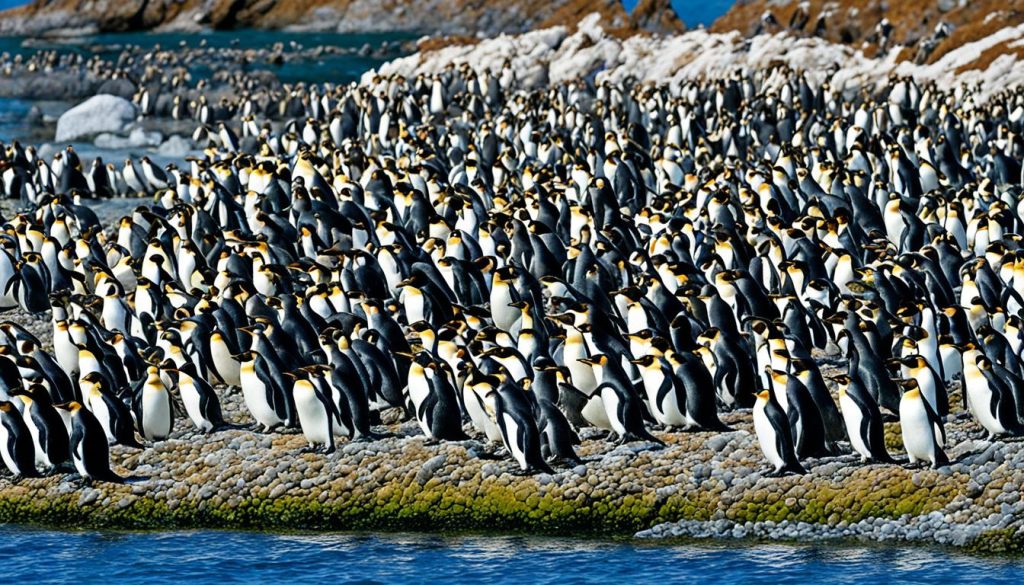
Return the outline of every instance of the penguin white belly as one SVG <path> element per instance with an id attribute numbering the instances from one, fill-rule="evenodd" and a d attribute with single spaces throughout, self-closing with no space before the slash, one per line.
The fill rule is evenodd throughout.
<path id="1" fill-rule="evenodd" d="M 332 440 L 329 422 L 324 406 L 313 393 L 296 393 L 295 398 L 296 410 L 304 437 L 311 444 L 329 445 Z"/>
<path id="2" fill-rule="evenodd" d="M 237 386 L 241 384 L 240 371 L 240 363 L 231 356 L 227 346 L 222 342 L 211 342 L 210 351 L 213 364 L 223 383 L 229 385 Z"/>
<path id="3" fill-rule="evenodd" d="M 278 416 L 267 400 L 267 388 L 255 373 L 243 372 L 241 376 L 241 385 L 243 393 L 243 400 L 254 419 L 261 424 L 268 428 L 275 426 L 283 422 Z"/>
<path id="4" fill-rule="evenodd" d="M 111 416 L 106 403 L 101 398 L 89 399 L 87 405 L 99 422 L 107 438 L 108 444 L 113 445 L 116 441 L 112 431 Z"/>
<path id="5" fill-rule="evenodd" d="M 403 293 L 403 305 L 405 309 L 407 321 L 410 324 L 425 320 L 425 304 L 422 294 L 418 294 Z"/>
<path id="6" fill-rule="evenodd" d="M 475 392 L 471 390 L 466 390 L 463 394 L 463 402 L 470 417 L 472 423 L 475 429 L 486 436 L 489 441 L 494 442 L 502 440 L 502 436 L 499 428 L 492 418 L 488 415 Z"/>
<path id="7" fill-rule="evenodd" d="M 494 324 L 501 329 L 507 331 L 511 331 L 515 323 L 519 317 L 519 309 L 509 306 L 513 301 L 510 294 L 508 285 L 504 284 L 498 284 L 492 290 L 490 296 L 490 308 Z"/>
<path id="8" fill-rule="evenodd" d="M 647 392 L 648 401 L 653 415 L 661 424 L 676 427 L 687 425 L 687 417 L 680 409 L 673 388 L 659 403 L 657 394 L 665 379 L 664 374 L 652 374 L 644 372 L 643 377 L 644 386 Z"/>
<path id="9" fill-rule="evenodd" d="M 200 402 L 200 396 L 198 391 L 192 383 L 186 383 L 179 386 L 179 392 L 187 414 L 197 428 L 205 432 L 209 432 L 213 429 L 213 425 L 211 421 L 205 419 L 201 411 Z"/>
<path id="10" fill-rule="evenodd" d="M 626 429 L 619 413 L 621 402 L 617 393 L 613 390 L 607 387 L 601 391 L 601 398 L 603 402 L 607 420 L 612 430 L 620 436 L 626 435 Z"/>
<path id="11" fill-rule="evenodd" d="M 3 461 L 6 466 L 13 474 L 18 475 L 20 474 L 16 463 L 9 451 L 8 447 L 11 443 L 10 438 L 10 434 L 6 426 L 0 422 L 0 456 L 2 456 Z"/>
<path id="12" fill-rule="evenodd" d="M 920 387 L 920 392 L 922 396 L 936 413 L 939 413 L 937 398 L 936 386 L 933 377 L 930 372 L 925 371 L 915 377 Z"/>
<path id="13" fill-rule="evenodd" d="M 159 440 L 167 438 L 171 431 L 172 425 L 169 397 L 166 391 L 152 391 L 147 388 L 143 392 L 143 402 L 142 409 L 143 415 L 142 428 L 146 430 L 147 438 Z"/>
<path id="14" fill-rule="evenodd" d="M 909 400 L 902 400 L 899 409 L 902 439 L 911 463 L 915 463 L 919 460 L 924 461 L 934 461 L 933 452 L 933 431 L 926 412 L 920 402 Z"/>
<path id="15" fill-rule="evenodd" d="M 939 347 L 939 353 L 942 365 L 942 373 L 944 382 L 949 383 L 954 377 L 962 373 L 962 367 L 961 354 L 957 349 L 950 345 L 944 345 Z"/>
<path id="16" fill-rule="evenodd" d="M 994 415 L 991 409 L 992 399 L 992 393 L 988 385 L 987 380 L 982 379 L 973 383 L 969 382 L 965 384 L 967 395 L 969 408 L 983 428 L 991 434 L 996 435 L 1004 433 L 1005 429 L 1001 423 Z"/>
<path id="17" fill-rule="evenodd" d="M 525 470 L 529 467 L 526 461 L 526 455 L 522 444 L 520 440 L 520 431 L 519 426 L 513 417 L 507 413 L 503 413 L 503 419 L 506 435 L 504 438 L 505 445 L 513 457 L 519 463 L 521 470 Z"/>
<path id="18" fill-rule="evenodd" d="M 753 418 L 754 426 L 761 450 L 768 461 L 776 469 L 781 469 L 784 465 L 783 456 L 779 453 L 776 441 L 776 429 L 773 427 L 766 414 L 762 403 L 758 402 L 754 407 L 753 414 Z"/>
<path id="19" fill-rule="evenodd" d="M 38 428 L 27 409 L 23 418 L 32 440 L 34 451 L 34 456 L 35 466 L 40 469 L 47 469 L 53 466 L 45 452 L 45 448 L 40 439 L 40 433 Z"/>
<path id="20" fill-rule="evenodd" d="M 408 386 L 408 393 L 413 405 L 418 423 L 426 436 L 433 437 L 426 412 L 421 418 L 420 413 L 420 405 L 429 397 L 430 393 L 429 383 L 423 375 L 415 376 L 410 375 Z"/>
<path id="21" fill-rule="evenodd" d="M 611 423 L 608 418 L 606 408 L 602 397 L 599 395 L 591 397 L 586 404 L 581 410 L 582 417 L 595 427 L 606 430 L 614 430 Z"/>
<path id="22" fill-rule="evenodd" d="M 866 444 L 864 438 L 861 434 L 861 428 L 863 421 L 863 414 L 855 402 L 848 395 L 844 394 L 839 397 L 839 405 L 844 421 L 853 449 L 865 460 L 871 458 L 870 450 Z"/>
<path id="23" fill-rule="evenodd" d="M 69 334 L 65 332 L 54 335 L 54 355 L 58 363 L 65 372 L 72 377 L 77 377 L 78 373 L 78 349 L 72 342 Z"/>
<path id="24" fill-rule="evenodd" d="M 73 454 L 73 464 L 80 476 L 87 478 L 91 477 L 91 476 L 85 466 L 85 455 L 84 451 L 85 445 L 85 441 L 81 440 L 75 448 Z"/>

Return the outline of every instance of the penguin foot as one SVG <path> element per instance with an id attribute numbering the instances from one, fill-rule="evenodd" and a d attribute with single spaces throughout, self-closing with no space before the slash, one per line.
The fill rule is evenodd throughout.
<path id="1" fill-rule="evenodd" d="M 336 449 L 335 445 L 331 444 L 331 445 L 325 447 L 317 451 L 325 456 L 330 454 L 335 453 Z"/>
<path id="2" fill-rule="evenodd" d="M 426 446 L 436 446 L 440 444 L 442 442 L 438 439 L 434 438 L 428 438 L 424 440 L 423 445 Z"/>

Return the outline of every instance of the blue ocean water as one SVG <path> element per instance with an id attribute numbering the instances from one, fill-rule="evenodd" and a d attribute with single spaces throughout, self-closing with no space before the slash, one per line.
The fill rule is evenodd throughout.
<path id="1" fill-rule="evenodd" d="M 670 545 L 549 538 L 476 536 L 319 534 L 268 534 L 252 532 L 195 531 L 185 532 L 67 532 L 0 526 L 0 574 L 4 583 L 143 584 L 147 585 L 257 583 L 321 584 L 328 583 L 525 583 L 563 585 L 590 583 L 709 583 L 716 585 L 771 583 L 859 583 L 984 584 L 1018 583 L 1024 561 L 962 556 L 944 551 L 902 547 L 803 546 L 766 544 Z"/>

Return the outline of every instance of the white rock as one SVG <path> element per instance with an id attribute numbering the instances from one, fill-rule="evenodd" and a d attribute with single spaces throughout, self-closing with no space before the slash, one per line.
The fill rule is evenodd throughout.
<path id="1" fill-rule="evenodd" d="M 127 137 L 118 136 L 108 133 L 103 133 L 97 136 L 93 144 L 99 148 L 118 150 L 120 149 L 159 146 L 163 138 L 160 132 L 155 131 L 151 132 L 147 132 L 138 126 L 132 129 Z"/>
<path id="2" fill-rule="evenodd" d="M 162 144 L 157 149 L 157 153 L 163 156 L 174 157 L 184 157 L 192 150 L 190 141 L 178 135 L 172 135 Z"/>
<path id="3" fill-rule="evenodd" d="M 121 133 L 136 117 L 136 108 L 131 102 L 123 98 L 107 94 L 101 94 L 90 98 L 84 102 L 70 109 L 60 116 L 57 123 L 55 141 L 64 142 L 95 136 L 102 133 Z"/>

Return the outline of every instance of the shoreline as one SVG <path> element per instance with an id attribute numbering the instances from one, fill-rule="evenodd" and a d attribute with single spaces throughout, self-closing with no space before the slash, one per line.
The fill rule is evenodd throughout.
<path id="1" fill-rule="evenodd" d="M 0 523 L 59 528 L 150 530 L 183 529 L 224 529 L 274 531 L 500 532 L 513 534 L 596 536 L 662 542 L 692 539 L 720 542 L 769 540 L 812 544 L 816 542 L 896 542 L 945 546 L 965 553 L 1024 554 L 1024 515 L 1005 501 L 1014 495 L 1006 487 L 1016 485 L 1011 460 L 1024 459 L 1021 443 L 964 443 L 973 449 L 948 468 L 910 470 L 898 465 L 857 465 L 849 455 L 811 460 L 807 477 L 767 478 L 754 450 L 758 447 L 749 429 L 749 414 L 740 412 L 725 417 L 736 430 L 730 433 L 657 433 L 668 445 L 660 451 L 647 442 L 613 448 L 589 431 L 579 451 L 586 465 L 568 469 L 559 466 L 556 475 L 515 476 L 511 462 L 479 458 L 483 445 L 475 441 L 428 446 L 410 423 L 387 428 L 398 436 L 361 443 L 343 443 L 334 455 L 299 454 L 305 440 L 297 434 L 262 435 L 239 429 L 219 432 L 200 442 L 195 432 L 178 430 L 173 437 L 141 452 L 117 446 L 111 449 L 116 471 L 132 476 L 130 483 L 85 485 L 66 475 L 12 482 L 0 477 Z M 984 484 L 971 480 L 972 475 L 989 477 Z"/>

